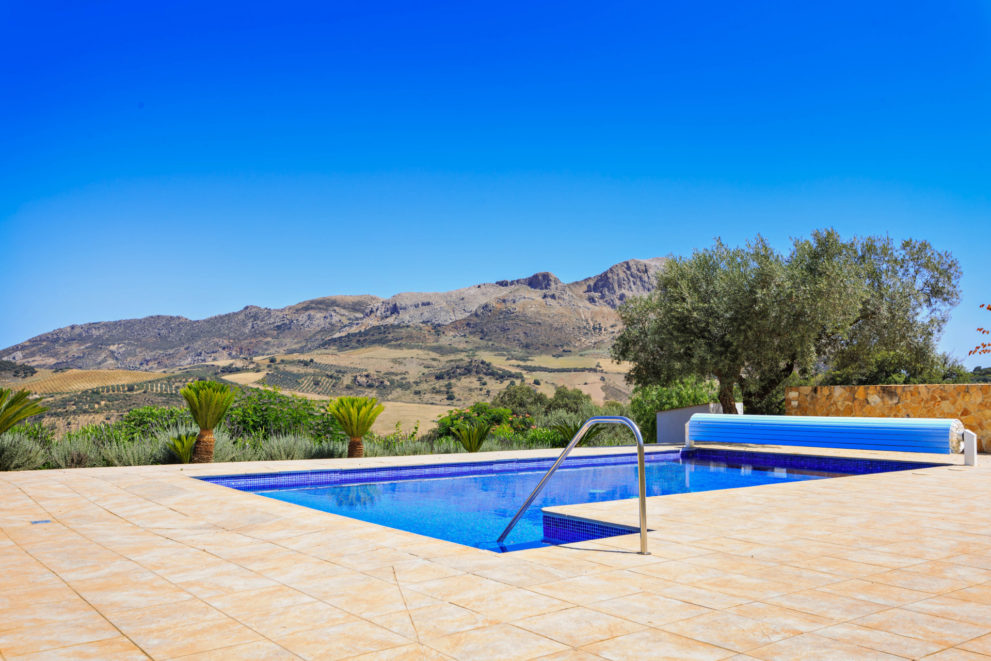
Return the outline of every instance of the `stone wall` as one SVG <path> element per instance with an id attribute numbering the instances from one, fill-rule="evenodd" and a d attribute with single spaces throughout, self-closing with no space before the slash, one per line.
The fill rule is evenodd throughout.
<path id="1" fill-rule="evenodd" d="M 966 385 L 936 384 L 928 385 L 790 387 L 786 391 L 786 413 L 793 415 L 886 417 L 957 418 L 970 430 L 977 434 L 979 447 L 982 452 L 991 452 L 991 384 L 972 384 Z"/>

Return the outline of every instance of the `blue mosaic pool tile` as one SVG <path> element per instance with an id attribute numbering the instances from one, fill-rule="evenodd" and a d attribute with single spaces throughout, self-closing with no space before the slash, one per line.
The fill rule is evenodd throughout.
<path id="1" fill-rule="evenodd" d="M 681 458 L 697 462 L 719 462 L 734 466 L 748 465 L 765 466 L 826 474 L 864 474 L 934 467 L 946 464 L 876 459 L 792 454 L 699 448 L 682 450 Z"/>
<path id="2" fill-rule="evenodd" d="M 545 472 L 553 463 L 554 459 L 533 459 L 505 460 L 410 466 L 321 470 L 199 477 L 197 479 L 244 491 L 305 488 L 406 480 L 429 479 L 534 471 Z M 570 457 L 565 461 L 568 467 L 598 466 L 635 463 L 636 454 L 625 453 L 621 454 L 586 457 Z M 675 462 L 679 460 L 679 450 L 648 452 L 644 459 L 649 462 L 666 461 Z"/>
<path id="3" fill-rule="evenodd" d="M 544 543 L 555 545 L 603 538 L 640 532 L 639 529 L 607 523 L 574 518 L 566 516 L 543 512 L 543 527 Z"/>

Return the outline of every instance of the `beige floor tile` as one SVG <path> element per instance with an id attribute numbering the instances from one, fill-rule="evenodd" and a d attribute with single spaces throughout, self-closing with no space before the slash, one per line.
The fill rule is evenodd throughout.
<path id="1" fill-rule="evenodd" d="M 944 648 L 941 644 L 900 635 L 880 630 L 849 624 L 841 624 L 815 631 L 818 635 L 906 658 L 919 658 L 938 651 Z"/>
<path id="2" fill-rule="evenodd" d="M 109 576 L 75 582 L 70 586 L 93 606 L 103 609 L 111 610 L 130 609 L 185 600 L 189 598 L 190 593 L 179 587 L 147 571 Z"/>
<path id="3" fill-rule="evenodd" d="M 255 642 L 212 650 L 179 657 L 183 661 L 229 661 L 233 660 L 242 661 L 291 661 L 301 658 L 276 644 L 268 641 Z"/>
<path id="4" fill-rule="evenodd" d="M 399 616 L 405 616 L 410 619 L 415 630 L 415 636 L 422 640 L 439 637 L 467 630 L 498 624 L 496 620 L 450 603 L 441 603 L 431 606 L 399 612 Z"/>
<path id="5" fill-rule="evenodd" d="M 754 601 L 732 607 L 724 611 L 756 620 L 767 622 L 775 626 L 784 626 L 804 633 L 817 630 L 830 625 L 834 620 L 804 612 L 758 601 Z"/>
<path id="6" fill-rule="evenodd" d="M 474 593 L 466 597 L 458 597 L 458 604 L 468 609 L 498 620 L 502 622 L 508 622 L 518 619 L 570 608 L 574 605 L 568 602 L 524 589 L 518 588 L 508 588 L 491 593 Z"/>
<path id="7" fill-rule="evenodd" d="M 428 641 L 429 646 L 455 659 L 470 661 L 512 661 L 530 659 L 565 650 L 563 645 L 539 635 L 507 624 L 501 624 L 453 634 Z"/>
<path id="8" fill-rule="evenodd" d="M 820 590 L 840 595 L 891 606 L 896 606 L 910 603 L 932 597 L 931 593 L 913 590 L 883 583 L 877 583 L 870 580 L 853 579 L 823 586 Z"/>
<path id="9" fill-rule="evenodd" d="M 82 616 L 53 623 L 23 627 L 0 632 L 0 654 L 7 658 L 20 656 L 50 650 L 120 637 L 120 632 L 96 612 L 91 612 Z"/>
<path id="10" fill-rule="evenodd" d="M 764 600 L 768 603 L 813 614 L 839 622 L 850 620 L 883 610 L 887 607 L 877 603 L 830 593 L 815 589 L 772 597 Z"/>
<path id="11" fill-rule="evenodd" d="M 641 661 L 647 659 L 654 661 L 713 661 L 727 658 L 733 655 L 732 651 L 656 629 L 649 629 L 594 644 L 588 647 L 587 651 L 613 661 Z"/>
<path id="12" fill-rule="evenodd" d="M 765 661 L 896 661 L 904 658 L 842 641 L 837 641 L 812 632 L 780 641 L 747 653 Z"/>
<path id="13" fill-rule="evenodd" d="M 409 609 L 424 607 L 435 604 L 438 600 L 428 595 L 414 591 L 409 588 L 383 582 L 369 586 L 345 594 L 329 595 L 324 597 L 324 601 L 344 611 L 365 618 L 373 618 L 378 615 Z"/>
<path id="14" fill-rule="evenodd" d="M 259 634 L 232 619 L 225 617 L 221 619 L 211 619 L 206 621 L 188 620 L 178 628 L 173 622 L 163 626 L 148 627 L 126 630 L 126 635 L 153 658 L 168 658 L 215 650 L 258 641 L 262 639 Z"/>
<path id="15" fill-rule="evenodd" d="M 692 584 L 702 581 L 718 578 L 728 573 L 722 569 L 676 560 L 672 560 L 664 562 L 655 563 L 634 568 L 634 571 L 657 578 L 688 584 Z"/>
<path id="16" fill-rule="evenodd" d="M 981 585 L 973 586 L 949 593 L 946 595 L 958 599 L 991 605 L 991 583 Z"/>
<path id="17" fill-rule="evenodd" d="M 515 626 L 528 630 L 573 647 L 579 647 L 641 630 L 644 625 L 616 617 L 603 612 L 581 607 L 577 607 L 519 620 L 514 622 Z"/>
<path id="18" fill-rule="evenodd" d="M 608 600 L 594 602 L 589 604 L 590 608 L 646 625 L 655 627 L 664 624 L 713 612 L 711 609 L 651 593 L 638 593 Z"/>
<path id="19" fill-rule="evenodd" d="M 366 571 L 366 573 L 388 582 L 398 582 L 402 585 L 440 579 L 463 574 L 463 572 L 439 563 L 418 559 L 414 559 Z"/>
<path id="20" fill-rule="evenodd" d="M 961 643 L 958 646 L 966 650 L 986 655 L 991 656 L 991 634 L 987 634 Z"/>
<path id="21" fill-rule="evenodd" d="M 751 598 L 730 595 L 726 593 L 691 585 L 672 584 L 655 586 L 653 590 L 660 595 L 682 601 L 713 609 L 726 609 L 749 602 Z"/>
<path id="22" fill-rule="evenodd" d="M 800 633 L 800 629 L 764 620 L 757 620 L 730 613 L 720 612 L 707 614 L 662 625 L 662 629 L 682 636 L 739 652 L 745 652 Z"/>
<path id="23" fill-rule="evenodd" d="M 6 659 L 17 659 L 27 661 L 89 661 L 135 661 L 148 659 L 147 655 L 126 638 L 119 636 L 98 641 L 43 651 L 21 656 L 7 656 Z"/>
<path id="24" fill-rule="evenodd" d="M 586 651 L 571 649 L 555 653 L 548 655 L 539 657 L 539 661 L 600 661 L 602 657 L 590 653 Z"/>
<path id="25" fill-rule="evenodd" d="M 724 593 L 734 596 L 745 598 L 749 600 L 765 600 L 770 597 L 797 591 L 802 587 L 787 582 L 757 577 L 752 575 L 730 574 L 722 577 L 698 582 L 695 586 Z"/>
<path id="26" fill-rule="evenodd" d="M 108 620 L 125 633 L 137 629 L 159 628 L 167 626 L 173 626 L 178 629 L 183 627 L 186 622 L 205 622 L 226 619 L 223 613 L 212 606 L 198 599 L 191 597 L 182 601 L 165 604 L 160 604 L 143 608 L 119 609 L 104 613 Z"/>
<path id="27" fill-rule="evenodd" d="M 409 644 L 409 639 L 366 621 L 354 621 L 333 626 L 297 632 L 282 637 L 278 642 L 290 651 L 306 659 L 341 659 Z"/>
<path id="28" fill-rule="evenodd" d="M 969 587 L 968 582 L 959 579 L 949 578 L 906 570 L 896 570 L 880 574 L 873 575 L 870 581 L 928 593 L 937 594 L 946 593 Z"/>
<path id="29" fill-rule="evenodd" d="M 834 557 L 824 556 L 808 561 L 789 563 L 794 567 L 805 568 L 850 578 L 860 578 L 887 571 L 887 568 L 879 565 L 852 561 Z"/>
<path id="30" fill-rule="evenodd" d="M 938 616 L 969 623 L 984 627 L 991 630 L 991 608 L 986 605 L 952 598 L 949 594 L 905 605 L 906 609 Z"/>
<path id="31" fill-rule="evenodd" d="M 451 658 L 422 644 L 416 643 L 361 655 L 352 658 L 352 661 L 446 661 Z"/>
<path id="32" fill-rule="evenodd" d="M 509 587 L 505 584 L 471 574 L 464 574 L 445 578 L 411 584 L 403 585 L 403 590 L 426 595 L 439 600 L 460 603 L 465 599 L 494 593 Z"/>
<path id="33" fill-rule="evenodd" d="M 551 582 L 579 575 L 562 569 L 545 567 L 537 563 L 508 559 L 502 565 L 478 570 L 474 573 L 479 576 L 517 587 L 524 587 Z"/>
<path id="34" fill-rule="evenodd" d="M 579 605 L 589 602 L 589 595 L 599 596 L 603 599 L 613 598 L 642 591 L 642 587 L 647 578 L 641 574 L 619 570 L 604 573 L 585 575 L 534 586 L 528 586 L 530 590 Z"/>
<path id="35" fill-rule="evenodd" d="M 926 661 L 988 661 L 988 657 L 984 655 L 957 648 L 950 648 L 922 658 Z"/>
<path id="36" fill-rule="evenodd" d="M 957 645 L 982 635 L 986 630 L 978 626 L 923 613 L 902 609 L 891 609 L 855 620 L 854 624 L 933 642 L 947 646 Z"/>

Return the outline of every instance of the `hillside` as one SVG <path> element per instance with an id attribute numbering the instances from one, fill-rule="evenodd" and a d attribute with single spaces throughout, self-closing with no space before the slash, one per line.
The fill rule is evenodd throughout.
<path id="1" fill-rule="evenodd" d="M 52 331 L 0 351 L 0 358 L 39 368 L 59 369 L 160 371 L 263 356 L 349 350 L 375 346 L 412 348 L 437 347 L 451 351 L 514 351 L 524 355 L 602 349 L 618 331 L 619 320 L 616 309 L 626 298 L 650 292 L 664 258 L 620 262 L 599 275 L 566 284 L 550 273 L 539 273 L 527 278 L 486 283 L 442 293 L 401 293 L 384 300 L 373 296 L 328 296 L 277 309 L 248 306 L 241 310 L 196 321 L 174 315 L 72 325 Z"/>

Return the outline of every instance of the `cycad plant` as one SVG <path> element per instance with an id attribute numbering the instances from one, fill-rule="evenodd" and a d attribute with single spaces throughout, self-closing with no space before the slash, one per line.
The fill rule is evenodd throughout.
<path id="1" fill-rule="evenodd" d="M 343 396 L 331 401 L 328 405 L 328 411 L 337 421 L 349 439 L 348 450 L 348 458 L 364 457 L 363 438 L 370 430 L 378 416 L 384 410 L 384 406 L 379 404 L 376 398 Z"/>
<path id="2" fill-rule="evenodd" d="M 30 393 L 26 390 L 14 391 L 10 389 L 0 388 L 0 434 L 4 433 L 15 425 L 29 417 L 45 412 L 47 408 L 30 399 Z"/>
<path id="3" fill-rule="evenodd" d="M 472 420 L 472 421 L 459 423 L 452 427 L 451 431 L 467 452 L 478 452 L 491 431 L 492 425 L 480 420 Z"/>
<path id="4" fill-rule="evenodd" d="M 208 463 L 213 461 L 215 439 L 213 431 L 223 418 L 235 398 L 235 394 L 228 385 L 210 381 L 196 381 L 185 386 L 180 392 L 187 403 L 193 418 L 200 429 L 193 452 L 192 463 Z"/>
<path id="5" fill-rule="evenodd" d="M 560 421 L 558 424 L 552 424 L 548 427 L 555 431 L 561 438 L 561 447 L 566 446 L 578 432 L 584 424 L 584 420 L 578 419 L 568 419 Z M 595 437 L 602 433 L 606 428 L 602 425 L 590 427 L 581 441 L 587 444 L 590 443 Z"/>

